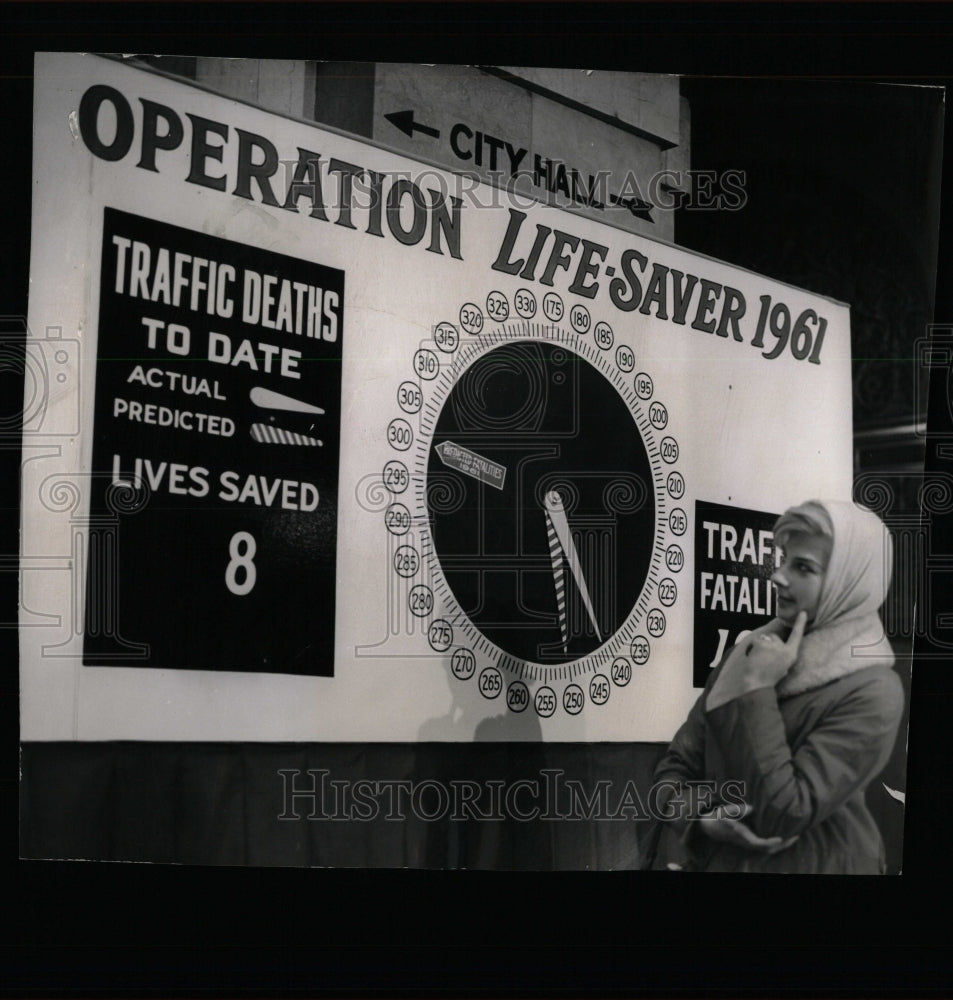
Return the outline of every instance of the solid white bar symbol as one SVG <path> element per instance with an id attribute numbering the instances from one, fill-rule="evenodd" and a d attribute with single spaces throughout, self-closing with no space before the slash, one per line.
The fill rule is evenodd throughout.
<path id="1" fill-rule="evenodd" d="M 260 408 L 273 409 L 319 415 L 324 415 L 325 411 L 319 407 L 285 395 L 260 387 L 252 387 L 250 394 L 251 402 Z"/>

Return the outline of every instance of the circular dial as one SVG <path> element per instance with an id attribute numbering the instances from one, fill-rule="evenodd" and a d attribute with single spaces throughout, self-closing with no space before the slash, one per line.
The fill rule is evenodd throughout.
<path id="1" fill-rule="evenodd" d="M 458 682 L 475 683 L 484 698 L 503 698 L 510 712 L 577 715 L 587 706 L 604 706 L 666 643 L 667 616 L 676 601 L 688 518 L 680 505 L 686 486 L 678 467 L 679 447 L 653 378 L 638 361 L 634 337 L 618 336 L 606 322 L 593 322 L 585 306 L 574 305 L 567 315 L 560 296 L 547 292 L 538 311 L 535 295 L 524 287 L 511 297 L 491 291 L 484 307 L 465 302 L 454 319 L 436 324 L 431 341 L 418 346 L 405 370 L 395 375 L 396 405 L 385 432 L 390 453 L 382 474 L 389 500 L 384 515 L 392 567 L 409 614 L 424 625 L 420 651 L 441 655 Z"/>
<path id="2" fill-rule="evenodd" d="M 655 532 L 654 490 L 647 452 L 631 411 L 603 373 L 563 343 L 518 339 L 489 348 L 460 375 L 445 400 L 431 436 L 426 477 L 426 503 L 435 554 L 444 578 L 459 608 L 487 640 L 515 659 L 541 664 L 563 664 L 594 652 L 624 624 L 634 608 L 649 571 Z"/>

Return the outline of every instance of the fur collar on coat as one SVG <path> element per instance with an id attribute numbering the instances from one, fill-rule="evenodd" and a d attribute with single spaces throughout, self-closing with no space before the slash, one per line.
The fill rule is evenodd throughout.
<path id="1" fill-rule="evenodd" d="M 824 628 L 806 633 L 801 642 L 797 662 L 775 687 L 779 698 L 790 697 L 822 686 L 860 670 L 876 666 L 891 667 L 895 657 L 878 614 L 870 615 L 840 621 Z M 777 633 L 786 631 L 786 627 L 778 618 L 754 631 L 752 635 L 770 632 Z"/>

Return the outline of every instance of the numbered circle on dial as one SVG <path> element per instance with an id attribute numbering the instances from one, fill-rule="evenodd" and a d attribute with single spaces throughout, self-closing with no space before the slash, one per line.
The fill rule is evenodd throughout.
<path id="1" fill-rule="evenodd" d="M 515 293 L 514 300 L 515 309 L 518 315 L 525 319 L 530 319 L 535 316 L 537 309 L 537 304 L 535 296 L 529 289 L 521 288 Z"/>
<path id="2" fill-rule="evenodd" d="M 667 547 L 665 554 L 665 560 L 667 568 L 672 571 L 677 572 L 681 569 L 684 564 L 684 554 L 680 545 L 673 543 Z"/>
<path id="3" fill-rule="evenodd" d="M 632 348 L 624 344 L 617 348 L 615 360 L 619 370 L 624 373 L 628 373 L 634 371 L 635 361 L 635 357 Z"/>
<path id="4" fill-rule="evenodd" d="M 581 712 L 585 704 L 585 698 L 582 690 L 577 684 L 570 684 L 563 690 L 563 707 L 566 712 L 571 715 L 576 715 Z"/>
<path id="5" fill-rule="evenodd" d="M 432 351 L 428 349 L 420 349 L 414 353 L 413 362 L 413 367 L 415 372 L 422 378 L 426 380 L 431 381 L 435 379 L 439 373 L 440 369 L 440 363 L 436 354 Z"/>
<path id="6" fill-rule="evenodd" d="M 633 662 L 637 665 L 642 665 L 648 662 L 651 654 L 651 647 L 647 637 L 638 634 L 633 640 L 631 644 L 630 651 Z"/>
<path id="7" fill-rule="evenodd" d="M 458 648 L 454 650 L 451 659 L 451 670 L 455 677 L 460 680 L 468 680 L 475 674 L 476 662 L 475 657 L 471 650 L 463 648 Z"/>
<path id="8" fill-rule="evenodd" d="M 411 517 L 410 512 L 404 504 L 400 503 L 392 503 L 385 510 L 385 524 L 389 533 L 399 536 L 405 535 L 409 531 L 411 524 Z"/>
<path id="9" fill-rule="evenodd" d="M 589 691 L 590 700 L 596 705 L 604 705 L 609 699 L 611 690 L 608 678 L 604 674 L 598 673 L 590 680 Z"/>
<path id="10" fill-rule="evenodd" d="M 476 629 L 499 649 L 519 660 L 556 665 L 591 654 L 615 634 L 632 612 L 645 583 L 653 553 L 655 517 L 651 464 L 633 414 L 611 381 L 600 370 L 561 344 L 524 340 L 490 349 L 466 368 L 444 402 L 430 443 L 426 494 L 435 554 L 457 603 Z M 449 505 L 441 498 L 453 494 L 455 501 Z"/>
<path id="11" fill-rule="evenodd" d="M 459 335 L 456 329 L 452 324 L 444 322 L 439 324 L 434 331 L 434 341 L 438 348 L 445 353 L 452 353 L 457 347 L 459 343 Z"/>
<path id="12" fill-rule="evenodd" d="M 584 334 L 588 332 L 591 326 L 591 317 L 587 308 L 582 305 L 574 305 L 570 312 L 570 321 L 573 328 L 578 334 Z"/>
<path id="13" fill-rule="evenodd" d="M 659 638 L 664 634 L 666 627 L 666 621 L 665 616 L 661 609 L 652 608 L 646 617 L 646 626 L 647 630 L 652 637 Z"/>
<path id="14" fill-rule="evenodd" d="M 560 322 L 563 318 L 565 313 L 565 308 L 560 296 L 554 292 L 550 292 L 544 296 L 542 306 L 545 317 L 550 321 L 556 323 Z"/>
<path id="15" fill-rule="evenodd" d="M 547 686 L 543 686 L 536 691 L 534 698 L 534 707 L 538 715 L 544 718 L 551 717 L 555 712 L 557 705 L 557 698 L 553 689 Z"/>
<path id="16" fill-rule="evenodd" d="M 614 335 L 610 326 L 603 321 L 596 324 L 593 334 L 595 343 L 603 350 L 608 350 L 613 346 L 614 340 Z M 623 357 L 628 357 L 624 354 Z"/>
<path id="17" fill-rule="evenodd" d="M 659 582 L 658 592 L 660 602 L 666 607 L 671 607 L 675 602 L 677 598 L 677 586 L 672 578 L 666 578 Z"/>
<path id="18" fill-rule="evenodd" d="M 507 298 L 501 292 L 495 291 L 489 294 L 486 301 L 487 315 L 493 320 L 497 322 L 501 322 L 507 319 L 509 315 L 509 306 Z"/>
<path id="19" fill-rule="evenodd" d="M 386 489 L 392 493 L 397 494 L 405 492 L 409 485 L 410 481 L 409 471 L 404 463 L 398 460 L 391 460 L 384 465 L 383 476 L 383 481 Z"/>
<path id="20" fill-rule="evenodd" d="M 627 686 L 632 677 L 632 666 L 629 660 L 623 657 L 617 657 L 611 665 L 610 672 L 611 678 L 613 683 L 620 687 Z"/>
<path id="21" fill-rule="evenodd" d="M 688 525 L 687 516 L 683 508 L 675 507 L 670 511 L 669 518 L 669 527 L 673 534 L 680 536 L 684 535 Z"/>
<path id="22" fill-rule="evenodd" d="M 405 420 L 400 418 L 396 418 L 389 423 L 387 430 L 387 439 L 389 444 L 395 449 L 399 451 L 407 451 L 412 445 L 414 438 L 413 430 L 409 423 Z"/>
<path id="23" fill-rule="evenodd" d="M 467 303 L 460 309 L 460 325 L 468 334 L 477 335 L 482 332 L 484 321 L 482 312 L 479 307 L 472 303 Z"/>
<path id="24" fill-rule="evenodd" d="M 411 588 L 408 597 L 408 606 L 411 613 L 418 617 L 424 617 L 428 615 L 432 612 L 434 605 L 433 593 L 429 587 L 423 584 L 419 584 Z"/>
<path id="25" fill-rule="evenodd" d="M 406 413 L 413 414 L 418 412 L 422 404 L 422 394 L 419 385 L 410 381 L 406 381 L 401 383 L 398 389 L 398 403 L 401 409 Z"/>
<path id="26" fill-rule="evenodd" d="M 530 702 L 529 688 L 521 681 L 514 681 L 507 689 L 507 696 L 506 698 L 507 706 L 512 712 L 517 713 L 523 712 L 528 706 Z"/>
<path id="27" fill-rule="evenodd" d="M 420 555 L 413 546 L 403 545 L 396 549 L 393 558 L 393 565 L 396 572 L 401 576 L 405 578 L 411 578 L 416 574 L 420 567 Z"/>
<path id="28" fill-rule="evenodd" d="M 494 667 L 487 667 L 481 671 L 478 681 L 478 688 L 481 694 L 485 697 L 492 700 L 499 696 L 503 688 L 504 684 L 502 674 Z"/>
<path id="29" fill-rule="evenodd" d="M 428 641 L 432 649 L 437 652 L 445 652 L 451 647 L 453 639 L 453 630 L 451 624 L 442 619 L 437 619 L 428 627 Z"/>
<path id="30" fill-rule="evenodd" d="M 668 418 L 668 413 L 666 408 L 662 403 L 655 401 L 649 406 L 649 417 L 652 424 L 655 428 L 661 430 L 667 426 Z"/>

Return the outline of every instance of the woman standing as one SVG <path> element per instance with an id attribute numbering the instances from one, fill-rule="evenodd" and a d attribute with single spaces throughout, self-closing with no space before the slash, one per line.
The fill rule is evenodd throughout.
<path id="1" fill-rule="evenodd" d="M 903 709 L 902 686 L 892 667 L 894 656 L 877 612 L 886 597 L 893 565 L 890 535 L 875 514 L 848 503 L 811 501 L 787 510 L 774 525 L 775 544 L 783 550 L 781 565 L 771 577 L 777 591 L 777 618 L 751 633 L 726 654 L 654 773 L 663 815 L 668 816 L 646 846 L 646 867 L 695 870 L 825 873 L 884 873 L 884 848 L 877 826 L 865 803 L 865 788 L 885 768 L 893 749 Z M 694 782 L 713 783 L 714 795 L 701 809 Z"/>

